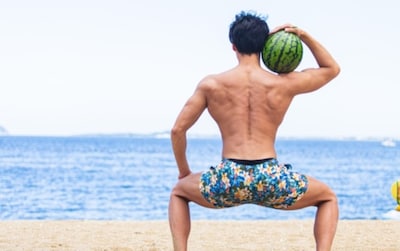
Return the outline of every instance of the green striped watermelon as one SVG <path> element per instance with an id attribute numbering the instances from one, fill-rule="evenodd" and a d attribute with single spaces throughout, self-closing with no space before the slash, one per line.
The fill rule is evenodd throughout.
<path id="1" fill-rule="evenodd" d="M 302 43 L 299 37 L 293 33 L 290 33 L 282 30 L 273 34 L 269 36 L 266 42 L 262 52 L 262 59 L 266 67 L 272 71 L 278 73 L 286 73 L 294 71 L 300 63 L 302 59 L 303 51 Z"/>

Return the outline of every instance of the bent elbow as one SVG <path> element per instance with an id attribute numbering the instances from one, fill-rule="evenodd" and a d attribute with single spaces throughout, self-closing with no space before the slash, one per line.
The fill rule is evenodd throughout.
<path id="1" fill-rule="evenodd" d="M 341 70 L 339 65 L 337 64 L 330 66 L 329 69 L 329 75 L 328 73 L 327 78 L 328 82 L 332 80 L 333 79 L 338 76 Z"/>
<path id="2" fill-rule="evenodd" d="M 339 65 L 337 64 L 336 64 L 333 71 L 334 73 L 334 77 L 338 76 L 341 71 L 341 69 Z"/>

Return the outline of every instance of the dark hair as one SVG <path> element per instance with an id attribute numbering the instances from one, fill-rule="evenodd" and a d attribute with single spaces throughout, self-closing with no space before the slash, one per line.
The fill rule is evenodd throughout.
<path id="1" fill-rule="evenodd" d="M 236 15 L 235 20 L 231 23 L 229 33 L 229 39 L 231 43 L 235 45 L 239 53 L 246 54 L 260 53 L 262 50 L 269 33 L 269 28 L 266 22 L 266 17 L 262 17 L 258 15 L 253 12 L 245 12 L 243 11 Z"/>

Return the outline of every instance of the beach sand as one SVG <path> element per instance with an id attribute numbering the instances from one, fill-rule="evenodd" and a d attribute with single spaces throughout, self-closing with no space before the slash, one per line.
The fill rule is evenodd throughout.
<path id="1" fill-rule="evenodd" d="M 0 226 L 0 251 L 6 251 L 33 250 L 37 251 L 58 250 L 63 251 L 67 250 L 120 251 L 141 251 L 172 250 L 168 221 L 1 221 Z M 264 220 L 260 221 L 193 221 L 189 244 L 189 250 L 197 251 L 208 250 L 228 251 L 237 250 L 315 250 L 315 246 L 312 232 L 313 221 L 307 220 L 271 221 Z M 390 220 L 340 220 L 334 243 L 333 250 L 359 251 L 377 251 L 384 250 L 391 251 L 400 250 L 400 221 Z"/>

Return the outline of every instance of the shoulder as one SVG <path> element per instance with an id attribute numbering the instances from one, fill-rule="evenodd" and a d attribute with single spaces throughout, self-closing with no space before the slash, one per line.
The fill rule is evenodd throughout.
<path id="1" fill-rule="evenodd" d="M 202 79 L 200 81 L 198 84 L 197 89 L 204 91 L 206 91 L 206 92 L 214 89 L 218 87 L 222 81 L 223 77 L 222 78 L 221 74 L 211 74 L 206 76 Z"/>

